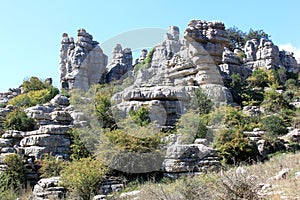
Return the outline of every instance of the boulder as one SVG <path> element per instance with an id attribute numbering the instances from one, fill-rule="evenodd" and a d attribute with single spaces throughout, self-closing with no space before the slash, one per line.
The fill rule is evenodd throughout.
<path id="1" fill-rule="evenodd" d="M 67 192 L 66 188 L 59 186 L 60 181 L 60 177 L 52 177 L 50 178 L 44 178 L 40 179 L 36 185 L 34 186 L 33 191 L 32 197 L 37 200 L 48 199 L 64 199 L 66 196 L 66 192 Z"/>

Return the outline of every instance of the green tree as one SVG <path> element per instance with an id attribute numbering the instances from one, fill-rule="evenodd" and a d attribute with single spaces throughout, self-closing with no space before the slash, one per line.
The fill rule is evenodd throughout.
<path id="1" fill-rule="evenodd" d="M 19 108 L 17 108 L 15 109 L 7 115 L 4 121 L 3 127 L 6 129 L 9 129 L 21 131 L 30 131 L 34 130 L 35 122 L 33 118 L 28 117 L 24 111 Z"/>
<path id="2" fill-rule="evenodd" d="M 245 39 L 246 33 L 245 33 L 237 28 L 237 27 L 234 26 L 229 28 L 226 31 L 228 35 L 229 39 L 229 43 L 228 43 L 227 47 L 232 51 L 237 48 L 243 48 L 245 44 Z"/>
<path id="3" fill-rule="evenodd" d="M 111 107 L 112 107 L 111 101 L 111 97 L 113 92 L 113 88 L 109 86 L 101 85 L 97 88 L 96 87 L 95 100 L 95 104 L 96 114 L 101 127 L 104 128 L 108 128 L 112 129 L 116 128 L 116 123 L 114 119 L 113 114 Z"/>
<path id="4" fill-rule="evenodd" d="M 288 133 L 288 130 L 286 125 L 285 124 L 284 120 L 280 117 L 276 115 L 273 115 L 266 117 L 262 119 L 261 124 L 262 129 L 266 131 L 269 134 L 274 137 L 276 137 Z"/>
<path id="5" fill-rule="evenodd" d="M 265 38 L 269 40 L 269 38 L 272 36 L 270 36 L 262 30 L 256 30 L 250 29 L 248 33 L 245 36 L 245 41 L 253 39 L 257 39 L 255 40 L 260 41 L 261 38 Z"/>
<path id="6" fill-rule="evenodd" d="M 100 184 L 103 180 L 109 169 L 101 163 L 101 161 L 95 159 L 88 157 L 90 158 L 83 158 L 79 160 L 71 162 L 61 171 L 61 175 L 62 185 L 68 189 L 74 196 L 87 200 L 91 199 L 92 196 L 96 194 Z"/>
<path id="7" fill-rule="evenodd" d="M 70 156 L 71 160 L 79 160 L 82 158 L 86 158 L 91 156 L 91 154 L 85 146 L 85 145 L 81 138 L 80 137 L 80 132 L 78 129 L 72 128 L 68 133 L 71 141 L 70 148 Z"/>
<path id="8" fill-rule="evenodd" d="M 211 111 L 213 107 L 213 103 L 212 102 L 203 91 L 201 88 L 198 88 L 194 90 L 193 95 L 191 99 L 190 107 L 191 110 L 195 110 L 197 111 L 199 115 L 203 115 L 207 114 Z"/>

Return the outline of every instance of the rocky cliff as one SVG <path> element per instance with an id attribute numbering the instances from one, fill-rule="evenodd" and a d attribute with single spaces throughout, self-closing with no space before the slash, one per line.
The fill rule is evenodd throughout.
<path id="1" fill-rule="evenodd" d="M 107 61 L 107 57 L 102 50 L 96 41 L 93 41 L 93 37 L 83 29 L 79 29 L 77 34 L 78 38 L 76 44 L 73 37 L 69 37 L 67 33 L 64 33 L 61 43 L 60 58 L 60 68 L 59 66 L 61 88 L 68 89 L 66 90 L 79 88 L 80 89 L 87 90 L 91 85 L 99 82 L 106 69 Z"/>
<path id="2" fill-rule="evenodd" d="M 156 121 L 163 126 L 169 126 L 174 124 L 180 115 L 188 110 L 190 98 L 194 89 L 201 87 L 216 105 L 232 103 L 232 98 L 228 89 L 223 86 L 223 81 L 216 64 L 221 63 L 223 49 L 228 40 L 225 29 L 224 24 L 220 22 L 208 22 L 200 20 L 192 20 L 184 32 L 184 38 L 181 42 L 179 39 L 179 28 L 171 26 L 166 34 L 162 43 L 154 47 L 155 49 L 150 67 L 145 67 L 139 70 L 134 84 L 123 91 L 114 95 L 113 100 L 117 102 L 117 107 L 125 112 L 143 105 L 148 105 L 150 108 L 150 114 L 152 121 Z"/>

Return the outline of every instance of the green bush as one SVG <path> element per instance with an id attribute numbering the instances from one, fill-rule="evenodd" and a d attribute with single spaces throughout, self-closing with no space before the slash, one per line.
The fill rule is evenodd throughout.
<path id="1" fill-rule="evenodd" d="M 24 187 L 25 181 L 25 168 L 21 159 L 17 154 L 9 154 L 11 155 L 7 155 L 4 159 L 4 162 L 7 166 L 7 170 L 3 172 L 0 172 L 0 196 L 2 200 L 2 196 L 9 195 L 11 190 L 12 191 L 18 192 Z"/>
<path id="2" fill-rule="evenodd" d="M 134 73 L 136 77 L 138 71 L 141 69 L 145 69 L 150 67 L 151 65 L 153 55 L 155 51 L 155 48 L 154 48 L 150 50 L 147 55 L 145 59 L 146 60 L 144 60 L 140 63 L 136 64 L 134 67 Z"/>
<path id="3" fill-rule="evenodd" d="M 213 103 L 212 102 L 203 91 L 201 88 L 198 88 L 194 90 L 193 97 L 192 95 L 190 106 L 192 107 L 189 109 L 193 110 L 198 111 L 199 115 L 202 115 L 207 114 L 211 111 L 213 107 Z"/>
<path id="4" fill-rule="evenodd" d="M 229 129 L 225 129 L 220 131 L 216 137 L 214 142 L 214 146 L 218 152 L 219 155 L 225 163 L 230 164 L 238 164 L 243 162 L 247 162 L 251 163 L 253 160 L 255 161 L 258 154 L 257 147 L 253 144 L 251 143 L 249 139 L 243 132 L 239 130 Z"/>
<path id="5" fill-rule="evenodd" d="M 96 87 L 95 100 L 95 104 L 96 114 L 101 127 L 104 128 L 108 128 L 113 129 L 116 127 L 116 123 L 114 119 L 111 107 L 112 106 L 111 101 L 111 97 L 113 93 L 113 88 L 108 86 L 102 85 L 100 85 L 97 89 Z"/>
<path id="6" fill-rule="evenodd" d="M 266 117 L 262 119 L 261 123 L 262 129 L 266 131 L 269 134 L 275 137 L 286 134 L 288 131 L 287 127 L 284 122 L 283 119 L 276 115 L 273 115 Z"/>
<path id="7" fill-rule="evenodd" d="M 17 96 L 10 100 L 8 104 L 9 104 L 20 107 L 27 107 L 34 106 L 38 104 L 42 104 L 48 102 L 59 93 L 59 90 L 50 84 L 46 82 L 41 81 L 39 78 L 35 77 L 31 77 L 29 80 L 25 80 L 22 85 L 25 92 Z"/>
<path id="8" fill-rule="evenodd" d="M 68 191 L 72 193 L 75 197 L 84 199 L 89 200 L 93 195 L 97 194 L 97 191 L 101 182 L 103 181 L 104 177 L 108 171 L 108 168 L 101 163 L 101 161 L 93 159 L 89 157 L 90 158 L 85 158 L 75 161 L 71 162 L 61 171 L 61 175 L 62 185 L 68 189 Z"/>
<path id="9" fill-rule="evenodd" d="M 9 104 L 20 107 L 27 107 L 34 106 L 38 104 L 41 104 L 49 102 L 49 101 L 59 93 L 59 90 L 56 88 L 52 87 L 47 89 L 37 90 L 29 91 L 28 93 L 24 93 L 19 95 L 15 97 L 9 101 Z"/>
<path id="10" fill-rule="evenodd" d="M 68 132 L 71 141 L 70 150 L 70 156 L 71 160 L 79 160 L 82 158 L 86 158 L 91 156 L 91 153 L 88 151 L 80 137 L 80 133 L 78 129 L 73 129 Z"/>
<path id="11" fill-rule="evenodd" d="M 136 129 L 129 130 L 135 133 L 128 133 L 122 130 L 117 130 L 109 131 L 105 134 L 106 136 L 112 144 L 116 145 L 120 150 L 131 152 L 144 153 L 148 153 L 154 151 L 158 148 L 161 143 L 161 137 L 160 133 L 157 133 L 153 135 L 143 135 L 143 133 L 147 133 L 149 131 L 148 128 L 144 127 L 139 127 Z"/>
<path id="12" fill-rule="evenodd" d="M 24 111 L 18 108 L 15 109 L 7 115 L 4 121 L 3 127 L 6 129 L 9 129 L 21 131 L 30 131 L 34 130 L 35 122 L 33 118 L 28 117 Z"/>
<path id="13" fill-rule="evenodd" d="M 46 156 L 41 162 L 41 168 L 39 169 L 40 177 L 45 178 L 53 177 L 58 176 L 60 176 L 60 174 L 62 170 L 66 165 L 66 161 L 62 160 L 56 160 L 56 158 L 51 156 Z"/>
<path id="14" fill-rule="evenodd" d="M 133 110 L 130 110 L 129 114 L 134 123 L 140 126 L 145 126 L 149 124 L 150 123 L 149 110 L 147 107 L 144 106 L 140 107 L 137 111 Z"/>

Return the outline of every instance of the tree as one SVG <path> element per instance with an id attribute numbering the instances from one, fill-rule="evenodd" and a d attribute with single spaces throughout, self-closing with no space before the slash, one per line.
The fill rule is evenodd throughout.
<path id="1" fill-rule="evenodd" d="M 276 115 L 270 115 L 272 116 L 265 117 L 261 122 L 262 129 L 263 129 L 269 134 L 272 136 L 276 137 L 282 135 L 286 134 L 288 131 L 287 127 L 284 122 L 283 119 Z"/>
<path id="2" fill-rule="evenodd" d="M 272 36 L 270 36 L 262 30 L 254 30 L 251 28 L 247 34 L 245 36 L 245 41 L 246 41 L 253 39 L 257 39 L 255 40 L 260 41 L 261 38 L 265 38 L 269 40 L 269 38 Z"/>
<path id="3" fill-rule="evenodd" d="M 226 30 L 228 34 L 229 40 L 230 40 L 227 46 L 231 51 L 234 51 L 234 49 L 239 48 L 243 48 L 245 44 L 245 39 L 246 33 L 245 33 L 237 28 L 238 27 L 232 26 L 234 27 L 231 27 Z"/>
<path id="4" fill-rule="evenodd" d="M 190 102 L 191 108 L 189 109 L 197 111 L 199 114 L 200 115 L 208 114 L 212 109 L 213 108 L 213 104 L 212 102 L 206 95 L 201 88 L 197 88 L 196 90 L 195 88 L 193 95 L 191 99 L 191 104 Z"/>

